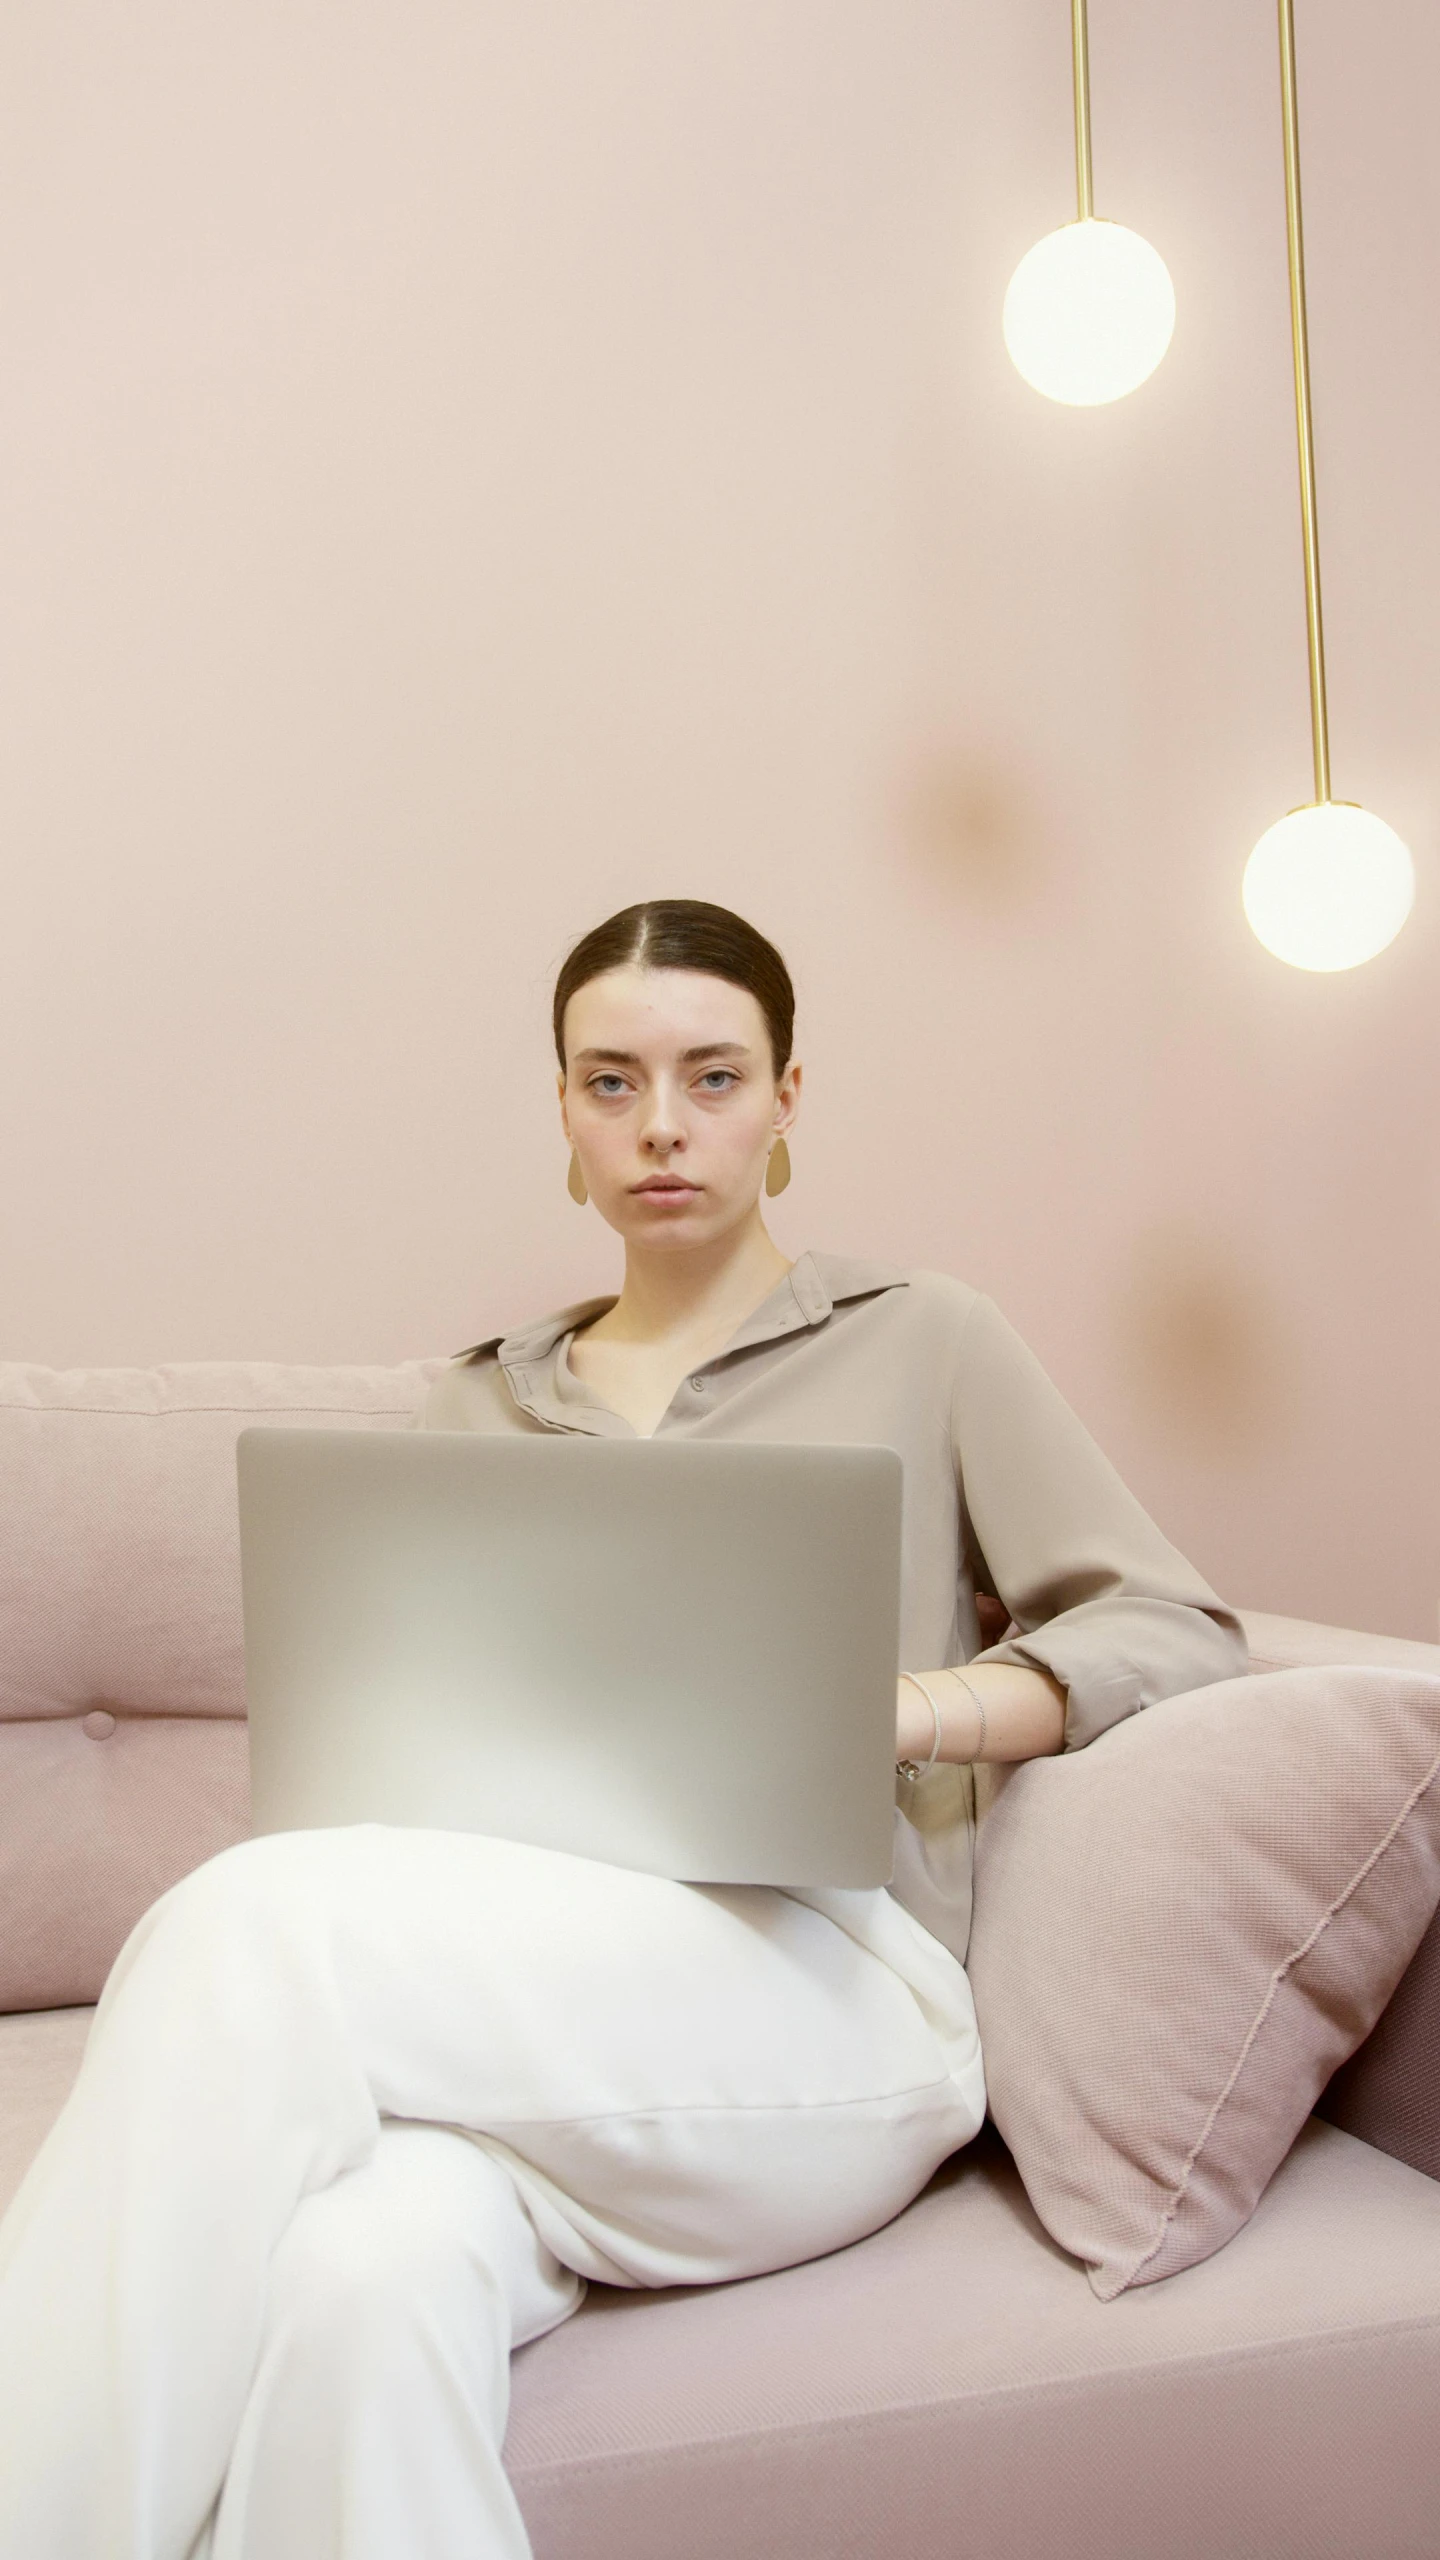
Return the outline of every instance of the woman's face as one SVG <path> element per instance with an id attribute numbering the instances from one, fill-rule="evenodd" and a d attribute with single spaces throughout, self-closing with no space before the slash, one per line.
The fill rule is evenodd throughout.
<path id="1" fill-rule="evenodd" d="M 628 964 L 591 979 L 569 1001 L 563 1027 L 568 1074 L 560 1080 L 562 1126 L 579 1156 L 591 1200 L 607 1223 L 630 1242 L 654 1249 L 683 1249 L 715 1241 L 755 1212 L 773 1140 L 793 1125 L 802 1073 L 793 1062 L 777 1087 L 764 1013 L 751 992 L 721 978 L 686 969 L 646 969 Z"/>

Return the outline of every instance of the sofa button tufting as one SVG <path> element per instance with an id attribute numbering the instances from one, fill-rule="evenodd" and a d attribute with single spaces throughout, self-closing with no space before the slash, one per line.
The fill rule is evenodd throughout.
<path id="1" fill-rule="evenodd" d="M 113 1714 L 102 1710 L 95 1710 L 86 1714 L 82 1721 L 82 1729 L 89 1738 L 98 1740 L 108 1738 L 115 1730 L 116 1719 Z"/>

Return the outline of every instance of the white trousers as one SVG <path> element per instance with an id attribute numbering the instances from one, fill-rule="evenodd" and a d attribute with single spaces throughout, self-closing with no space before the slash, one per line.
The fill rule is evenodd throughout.
<path id="1" fill-rule="evenodd" d="M 131 1933 L 105 1984 L 77 2084 L 0 2228 L 0 2560 L 523 2560 L 529 2545 L 501 2464 L 511 2350 L 575 2309 L 586 2277 L 637 2286 L 723 2281 L 791 2264 L 847 2244 L 891 2219 L 983 2121 L 986 2094 L 965 1970 L 888 1894 L 693 1887 L 478 1835 L 365 1826 L 262 1837 L 225 1852 L 161 1897 Z"/>

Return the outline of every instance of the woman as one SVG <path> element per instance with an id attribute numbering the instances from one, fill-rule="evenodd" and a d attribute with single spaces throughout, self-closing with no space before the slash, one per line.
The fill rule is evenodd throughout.
<path id="1" fill-rule="evenodd" d="M 134 1930 L 108 1978 L 77 2085 L 0 2232 L 0 2560 L 519 2560 L 529 2546 L 501 2464 L 510 2349 L 564 2320 L 591 2277 L 630 2286 L 719 2281 L 792 2263 L 850 2242 L 895 2216 L 984 2119 L 983 2073 L 965 1970 L 975 1758 L 1009 1762 L 1082 1744 L 1137 1707 L 1245 1668 L 1238 1623 L 1149 1522 L 993 1306 L 951 1278 L 808 1252 L 791 1264 L 765 1231 L 759 1195 L 784 1189 L 803 1076 L 790 1054 L 794 996 L 780 955 L 741 918 L 702 902 L 634 906 L 585 936 L 563 966 L 553 1007 L 572 1198 L 592 1201 L 626 1246 L 622 1290 L 462 1353 L 427 1398 L 428 1428 L 889 1443 L 905 1464 L 895 1881 L 887 1892 L 695 1888 L 505 1841 L 371 1825 L 263 1838 L 226 1851 L 161 1898 Z M 982 1649 L 978 1610 L 996 1596 L 1017 1632 Z"/>

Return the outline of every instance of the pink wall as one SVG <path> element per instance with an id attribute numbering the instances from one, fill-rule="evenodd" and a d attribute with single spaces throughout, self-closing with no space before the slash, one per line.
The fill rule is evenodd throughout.
<path id="1" fill-rule="evenodd" d="M 1058 1 L 368 0 L 217 7 L 60 0 L 0 23 L 4 633 L 3 1350 L 50 1363 L 427 1354 L 613 1281 L 613 1238 L 567 1201 L 546 1038 L 548 981 L 569 939 L 634 896 L 696 893 L 739 906 L 779 940 L 799 979 L 807 1100 L 777 1238 L 951 1269 L 992 1289 L 1170 1532 L 1238 1600 L 1419 1635 L 1437 1634 L 1437 834 L 1435 429 L 1440 15 L 1412 0 L 1362 24 L 1335 0 L 1299 12 L 1336 790 L 1376 806 L 1416 847 L 1421 894 L 1408 932 L 1368 970 L 1326 981 L 1284 971 L 1247 934 L 1238 879 L 1254 835 L 1310 789 L 1272 11 L 1241 0 L 1187 10 L 1096 0 L 1093 57 L 1097 206 L 1152 236 L 1172 266 L 1181 318 L 1162 372 L 1118 410 L 1071 414 L 1038 401 L 1003 356 L 998 303 L 1016 257 L 1070 210 L 1067 27 Z"/>

